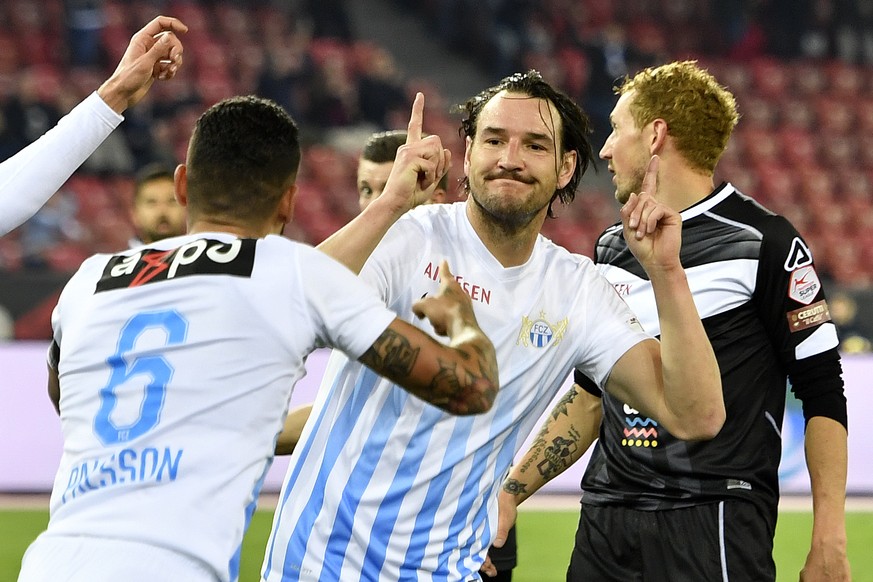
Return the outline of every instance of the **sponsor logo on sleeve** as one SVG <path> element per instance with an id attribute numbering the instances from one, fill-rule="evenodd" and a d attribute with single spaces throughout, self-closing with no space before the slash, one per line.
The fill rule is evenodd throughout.
<path id="1" fill-rule="evenodd" d="M 792 272 L 789 279 L 788 297 L 802 304 L 809 305 L 815 299 L 821 288 L 821 283 L 813 266 L 806 266 L 797 269 Z"/>
<path id="2" fill-rule="evenodd" d="M 793 333 L 824 323 L 831 320 L 829 309 L 824 299 L 813 304 L 787 313 L 787 317 L 790 331 Z"/>
<path id="3" fill-rule="evenodd" d="M 791 272 L 800 267 L 813 264 L 812 253 L 808 247 L 799 237 L 795 237 L 792 241 L 788 255 L 784 264 L 784 268 L 787 272 Z"/>

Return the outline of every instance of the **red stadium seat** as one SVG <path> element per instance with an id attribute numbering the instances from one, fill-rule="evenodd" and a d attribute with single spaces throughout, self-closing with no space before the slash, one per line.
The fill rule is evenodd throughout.
<path id="1" fill-rule="evenodd" d="M 753 61 L 751 65 L 754 86 L 758 92 L 766 98 L 775 99 L 780 99 L 784 97 L 791 82 L 791 74 L 787 66 L 777 60 L 769 58 L 758 58 Z"/>
<path id="2" fill-rule="evenodd" d="M 795 91 L 802 96 L 814 97 L 823 92 L 828 87 L 828 78 L 821 63 L 813 60 L 800 60 L 790 67 L 793 79 L 792 85 Z"/>
<path id="3" fill-rule="evenodd" d="M 864 87 L 864 77 L 860 68 L 856 66 L 841 60 L 834 60 L 825 65 L 825 72 L 827 76 L 829 92 L 837 96 L 851 98 L 860 94 Z"/>
<path id="4" fill-rule="evenodd" d="M 781 101 L 780 110 L 780 124 L 784 127 L 802 130 L 812 130 L 816 122 L 816 112 L 811 104 L 809 99 L 801 97 L 789 97 Z"/>
<path id="5" fill-rule="evenodd" d="M 864 133 L 873 133 L 873 98 L 862 98 L 851 101 L 854 106 L 855 116 L 858 131 Z"/>
<path id="6" fill-rule="evenodd" d="M 778 160 L 781 156 L 781 147 L 776 137 L 773 132 L 762 128 L 753 127 L 737 131 L 735 138 L 741 140 L 747 163 L 765 163 L 769 161 Z"/>
<path id="7" fill-rule="evenodd" d="M 758 166 L 758 175 L 760 182 L 756 197 L 763 203 L 774 201 L 778 203 L 786 203 L 796 201 L 798 198 L 796 173 L 790 168 L 781 164 L 766 164 Z"/>
<path id="8" fill-rule="evenodd" d="M 852 130 L 855 122 L 855 108 L 850 101 L 844 98 L 836 98 L 832 95 L 826 95 L 818 98 L 815 103 L 817 115 L 818 125 L 822 131 L 834 133 L 847 133 Z"/>
<path id="9" fill-rule="evenodd" d="M 817 158 L 817 143 L 814 137 L 808 132 L 804 130 L 789 129 L 779 131 L 778 136 L 780 143 L 782 152 L 786 160 L 791 164 L 803 167 L 814 164 Z"/>
<path id="10" fill-rule="evenodd" d="M 763 97 L 756 95 L 748 95 L 740 104 L 740 108 L 742 115 L 742 123 L 747 127 L 751 127 L 769 129 L 773 128 L 777 125 L 779 102 L 778 100 L 769 100 Z"/>
<path id="11" fill-rule="evenodd" d="M 821 132 L 819 139 L 819 155 L 824 165 L 834 170 L 845 171 L 857 167 L 860 163 L 860 157 L 858 154 L 858 141 L 854 135 L 850 134 L 842 134 L 827 132 Z"/>

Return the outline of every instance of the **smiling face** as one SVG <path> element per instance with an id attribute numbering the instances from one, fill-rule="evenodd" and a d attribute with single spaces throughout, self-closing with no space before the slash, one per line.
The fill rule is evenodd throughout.
<path id="1" fill-rule="evenodd" d="M 503 91 L 494 96 L 482 109 L 477 121 L 476 134 L 467 140 L 464 167 L 469 181 L 470 195 L 476 206 L 498 223 L 514 227 L 524 226 L 537 217 L 544 217 L 557 190 L 565 186 L 573 175 L 576 163 L 576 152 L 560 153 L 561 118 L 549 101 L 520 94 Z"/>
<path id="2" fill-rule="evenodd" d="M 599 154 L 601 159 L 609 161 L 609 170 L 614 173 L 613 182 L 615 186 L 615 197 L 622 205 L 627 201 L 631 193 L 640 191 L 647 166 L 651 157 L 648 143 L 644 137 L 642 128 L 638 128 L 630 110 L 630 104 L 634 95 L 634 90 L 621 95 L 610 116 L 612 130 Z"/>

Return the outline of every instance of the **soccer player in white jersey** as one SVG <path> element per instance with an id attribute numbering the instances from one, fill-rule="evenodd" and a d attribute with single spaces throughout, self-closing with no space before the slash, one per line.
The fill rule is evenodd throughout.
<path id="1" fill-rule="evenodd" d="M 122 113 L 143 98 L 155 79 L 171 79 L 182 64 L 182 46 L 176 35 L 187 32 L 187 26 L 175 18 L 158 16 L 135 34 L 113 74 L 94 92 L 62 119 L 57 125 L 38 140 L 0 164 L 0 236 L 4 235 L 32 216 L 63 184 L 123 120 Z"/>
<path id="2" fill-rule="evenodd" d="M 305 372 L 304 359 L 316 347 L 331 346 L 397 382 L 417 396 L 460 415 L 487 411 L 498 392 L 495 350 L 476 323 L 471 302 L 443 263 L 440 292 L 417 303 L 414 311 L 430 320 L 436 333 L 449 336 L 448 346 L 396 317 L 374 292 L 345 267 L 311 247 L 277 236 L 291 217 L 297 190 L 295 182 L 300 155 L 296 124 L 277 104 L 254 96 L 228 99 L 208 109 L 195 124 L 186 160 L 175 172 L 177 198 L 188 210 L 188 234 L 119 253 L 89 257 L 64 289 L 53 316 L 54 338 L 49 357 L 49 391 L 61 417 L 65 446 L 52 493 L 49 525 L 25 553 L 19 581 L 236 581 L 241 541 L 256 502 L 295 383 Z M 406 159 L 411 172 L 432 177 L 441 174 L 448 157 L 435 141 L 419 143 L 420 156 Z M 410 194 L 430 184 L 426 178 L 406 183 Z"/>
<path id="3" fill-rule="evenodd" d="M 630 244 L 657 289 L 658 309 L 665 332 L 660 343 L 641 332 L 634 316 L 588 258 L 571 254 L 538 233 L 556 198 L 568 204 L 592 155 L 587 118 L 576 104 L 533 71 L 508 77 L 465 104 L 467 201 L 451 204 L 423 205 L 407 211 L 411 199 L 395 188 L 418 179 L 406 161 L 421 133 L 422 97 L 416 100 L 407 143 L 398 153 L 388 186 L 359 216 L 320 246 L 348 265 L 379 291 L 389 307 L 411 322 L 413 302 L 436 291 L 440 258 L 449 257 L 460 286 L 470 295 L 479 322 L 495 343 L 502 385 L 491 411 L 475 417 L 454 417 L 382 380 L 342 354 L 333 353 L 310 419 L 294 452 L 279 501 L 261 573 L 268 582 L 303 580 L 476 580 L 496 527 L 497 491 L 519 447 L 574 367 L 587 372 L 603 387 L 689 438 L 712 438 L 725 421 L 718 367 L 697 313 L 678 257 L 680 215 L 653 200 L 658 159 L 646 176 L 644 193 L 634 194 L 622 212 Z"/>

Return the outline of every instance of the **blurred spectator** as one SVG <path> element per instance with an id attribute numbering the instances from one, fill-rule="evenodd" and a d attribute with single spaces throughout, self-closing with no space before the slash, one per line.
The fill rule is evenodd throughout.
<path id="1" fill-rule="evenodd" d="M 64 0 L 64 4 L 67 27 L 67 43 L 69 50 L 70 64 L 74 66 L 96 67 L 103 64 L 103 56 L 101 44 L 101 35 L 104 23 L 103 8 L 104 0 Z"/>
<path id="2" fill-rule="evenodd" d="M 344 57 L 338 54 L 330 54 L 325 59 L 315 76 L 311 90 L 310 121 L 321 128 L 329 128 L 350 125 L 358 121 L 358 91 L 357 87 L 348 74 Z"/>
<path id="3" fill-rule="evenodd" d="M 802 5 L 807 3 L 807 10 L 800 9 L 798 13 L 802 20 L 800 31 L 799 49 L 802 56 L 817 59 L 822 59 L 834 56 L 836 52 L 835 41 L 835 24 L 834 20 L 835 8 L 833 0 L 806 0 L 799 3 Z"/>
<path id="4" fill-rule="evenodd" d="M 315 75 L 314 65 L 308 51 L 308 45 L 311 39 L 307 32 L 301 30 L 271 41 L 266 46 L 266 55 L 264 65 L 258 80 L 256 92 L 260 96 L 274 100 L 296 119 L 305 119 L 309 104 L 308 89 Z"/>
<path id="5" fill-rule="evenodd" d="M 51 83 L 50 72 L 33 68 L 28 68 L 21 71 L 19 76 L 18 91 L 5 104 L 2 115 L 7 129 L 4 133 L 10 144 L 3 150 L 10 150 L 14 153 L 33 142 L 57 124 L 61 116 L 55 105 L 50 98 L 55 86 L 47 86 Z"/>
<path id="6" fill-rule="evenodd" d="M 624 26 L 616 21 L 604 27 L 594 42 L 583 45 L 588 57 L 590 71 L 586 94 L 583 100 L 583 107 L 591 118 L 594 131 L 592 141 L 598 148 L 604 143 L 610 132 L 609 116 L 617 100 L 613 89 L 625 76 L 632 75 L 643 68 L 657 64 L 657 55 L 642 52 L 629 42 Z"/>
<path id="7" fill-rule="evenodd" d="M 391 114 L 399 110 L 404 111 L 408 110 L 410 104 L 407 98 L 402 76 L 391 54 L 381 47 L 374 46 L 366 48 L 359 57 L 358 66 L 361 72 L 358 84 L 359 108 L 363 120 L 370 122 L 382 128 L 388 128 Z"/>
<path id="8" fill-rule="evenodd" d="M 46 268 L 51 265 L 50 254 L 52 250 L 66 243 L 81 243 L 86 236 L 86 232 L 76 218 L 77 206 L 74 196 L 66 191 L 62 190 L 56 194 L 31 218 L 20 227 L 20 243 L 22 255 L 22 266 L 26 268 Z"/>
<path id="9" fill-rule="evenodd" d="M 345 0 L 306 0 L 304 4 L 305 13 L 309 15 L 313 24 L 313 32 L 315 36 L 325 38 L 332 38 L 351 43 L 354 38 Z"/>

